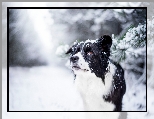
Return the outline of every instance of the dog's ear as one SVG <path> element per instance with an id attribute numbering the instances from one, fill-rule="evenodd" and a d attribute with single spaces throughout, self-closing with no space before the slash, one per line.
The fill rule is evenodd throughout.
<path id="1" fill-rule="evenodd" d="M 75 44 L 68 49 L 68 51 L 64 54 L 68 54 L 75 51 L 79 44 L 77 43 Z"/>
<path id="2" fill-rule="evenodd" d="M 69 48 L 67 52 L 64 54 L 68 54 L 72 52 L 72 48 Z"/>
<path id="3" fill-rule="evenodd" d="M 105 51 L 109 50 L 112 44 L 112 40 L 110 36 L 108 35 L 103 35 L 105 36 L 101 36 L 97 41 L 97 42 L 99 46 L 99 48 L 103 49 L 103 51 Z"/>

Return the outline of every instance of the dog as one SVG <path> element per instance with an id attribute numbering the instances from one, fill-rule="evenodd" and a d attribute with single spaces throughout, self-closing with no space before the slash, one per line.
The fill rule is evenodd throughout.
<path id="1" fill-rule="evenodd" d="M 108 35 L 103 35 L 105 36 L 101 36 L 99 39 L 93 40 L 89 40 L 89 39 L 84 42 L 75 43 L 71 48 L 70 47 L 66 53 L 66 54 L 70 54 L 70 65 L 75 77 L 75 84 L 83 99 L 84 106 L 86 111 L 121 111 L 122 109 L 122 100 L 126 90 L 126 86 L 124 76 L 124 71 L 122 67 L 117 63 L 110 59 L 110 48 L 112 44 L 112 38 Z"/>

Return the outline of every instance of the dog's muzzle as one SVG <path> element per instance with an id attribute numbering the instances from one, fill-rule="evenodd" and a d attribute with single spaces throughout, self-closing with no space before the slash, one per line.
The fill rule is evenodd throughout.
<path id="1" fill-rule="evenodd" d="M 71 62 L 73 63 L 77 63 L 77 62 L 79 59 L 79 57 L 77 56 L 72 56 L 70 59 Z"/>

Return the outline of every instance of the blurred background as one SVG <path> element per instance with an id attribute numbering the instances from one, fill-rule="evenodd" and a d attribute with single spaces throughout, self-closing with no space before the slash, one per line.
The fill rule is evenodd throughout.
<path id="1" fill-rule="evenodd" d="M 9 36 L 8 41 L 6 36 L 7 32 L 7 11 L 6 7 L 10 6 L 11 7 L 35 7 L 39 6 L 44 7 L 58 7 L 62 6 L 67 7 L 80 7 L 101 7 L 99 6 L 110 7 L 144 7 L 148 6 L 148 13 L 154 13 L 153 9 L 154 3 L 139 2 L 135 3 L 132 2 L 128 3 L 110 2 L 76 3 L 56 3 L 52 2 L 42 3 L 26 3 L 3 3 L 2 6 L 2 67 L 2 87 L 3 91 L 2 94 L 4 119 L 10 117 L 6 112 L 6 91 L 6 66 L 9 65 L 9 111 L 73 111 L 84 110 L 82 100 L 75 88 L 73 80 L 74 78 L 72 73 L 68 67 L 68 57 L 65 53 L 69 47 L 76 41 L 84 41 L 88 39 L 96 39 L 105 34 L 112 36 L 113 40 L 111 58 L 121 64 L 125 71 L 125 76 L 127 87 L 126 93 L 123 100 L 123 111 L 146 111 L 146 107 L 148 104 L 150 108 L 147 113 L 140 114 L 136 113 L 136 116 L 129 112 L 128 114 L 124 113 L 122 118 L 134 119 L 139 118 L 153 118 L 153 108 L 154 100 L 151 96 L 146 105 L 146 85 L 149 84 L 148 93 L 153 94 L 154 83 L 152 73 L 146 73 L 148 67 L 148 72 L 152 72 L 154 63 L 152 59 L 153 57 L 152 50 L 153 52 L 153 35 L 154 21 L 152 15 L 147 15 L 146 9 L 139 8 L 135 9 L 59 9 L 9 9 Z M 68 118 L 85 118 L 83 113 L 77 116 L 64 114 L 60 115 L 55 114 L 54 116 L 61 119 Z M 9 50 L 8 61 L 8 65 L 7 62 L 7 50 Z M 9 46 L 10 47 L 6 48 L 7 41 Z M 148 61 L 146 57 L 150 57 Z M 146 79 L 146 78 L 148 78 L 148 83 Z"/>

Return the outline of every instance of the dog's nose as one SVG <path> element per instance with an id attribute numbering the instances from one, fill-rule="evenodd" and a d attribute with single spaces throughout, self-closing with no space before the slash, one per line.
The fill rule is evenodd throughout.
<path id="1" fill-rule="evenodd" d="M 77 56 L 73 56 L 70 58 L 70 62 L 71 60 L 74 64 L 75 63 L 78 61 L 79 57 Z"/>

